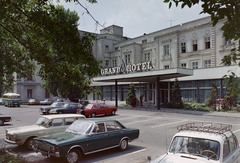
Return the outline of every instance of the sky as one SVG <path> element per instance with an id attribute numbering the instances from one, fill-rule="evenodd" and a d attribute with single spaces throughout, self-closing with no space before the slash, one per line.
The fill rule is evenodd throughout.
<path id="1" fill-rule="evenodd" d="M 123 27 L 123 34 L 124 36 L 132 38 L 140 36 L 145 33 L 147 34 L 173 26 L 185 23 L 194 20 L 208 16 L 207 14 L 199 14 L 202 10 L 201 5 L 196 5 L 191 8 L 186 7 L 182 10 L 180 6 L 175 7 L 175 3 L 169 10 L 168 4 L 164 3 L 163 0 L 96 0 L 99 2 L 95 4 L 90 3 L 85 0 L 78 0 L 82 5 L 86 7 L 91 14 L 99 23 L 105 27 L 115 25 Z M 68 8 L 72 11 L 76 10 L 80 19 L 78 29 L 81 30 L 96 33 L 100 33 L 100 30 L 104 27 L 96 26 L 96 22 L 87 14 L 85 9 L 84 9 L 78 4 L 73 2 L 69 3 L 66 3 L 65 0 L 60 0 L 59 4 L 65 6 L 63 7 Z"/>

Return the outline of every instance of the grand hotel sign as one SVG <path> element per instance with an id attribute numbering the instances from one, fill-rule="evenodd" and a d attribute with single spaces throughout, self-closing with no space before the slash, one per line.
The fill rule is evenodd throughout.
<path id="1" fill-rule="evenodd" d="M 147 71 L 152 70 L 154 69 L 152 63 L 150 62 L 146 62 L 135 64 L 127 65 L 123 60 L 121 66 L 117 67 L 116 67 L 101 69 L 101 74 L 102 76 L 109 75 L 113 75 L 126 73 Z"/>

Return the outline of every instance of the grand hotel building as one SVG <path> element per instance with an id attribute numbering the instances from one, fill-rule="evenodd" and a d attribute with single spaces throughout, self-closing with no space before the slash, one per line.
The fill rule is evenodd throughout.
<path id="1" fill-rule="evenodd" d="M 97 100 L 116 101 L 116 106 L 118 101 L 125 101 L 129 90 L 129 84 L 134 83 L 136 90 L 137 99 L 142 93 L 144 96 L 144 105 L 152 105 L 159 106 L 159 103 L 170 102 L 172 85 L 176 77 L 180 81 L 181 93 L 182 99 L 185 101 L 203 103 L 209 98 L 212 84 L 212 80 L 218 87 L 220 98 L 224 98 L 226 92 L 224 83 L 222 77 L 227 74 L 229 70 L 233 70 L 237 75 L 239 70 L 238 66 L 234 63 L 228 67 L 221 64 L 221 59 L 230 53 L 232 49 L 238 47 L 237 43 L 231 40 L 227 40 L 222 36 L 223 32 L 221 29 L 224 21 L 220 21 L 217 25 L 213 27 L 210 16 L 200 19 L 174 26 L 147 34 L 134 38 L 128 38 L 123 36 L 123 27 L 113 25 L 101 30 L 100 34 L 96 34 L 96 40 L 93 41 L 93 53 L 96 58 L 102 60 L 102 64 L 103 68 L 100 76 L 93 79 L 93 86 L 100 86 L 104 95 L 100 96 L 92 93 L 85 98 L 88 100 Z M 31 80 L 24 79 L 18 80 L 15 86 L 15 91 L 21 94 L 23 102 L 31 98 L 41 99 L 48 98 L 53 100 L 57 97 L 53 97 L 43 90 L 40 79 L 35 75 Z"/>

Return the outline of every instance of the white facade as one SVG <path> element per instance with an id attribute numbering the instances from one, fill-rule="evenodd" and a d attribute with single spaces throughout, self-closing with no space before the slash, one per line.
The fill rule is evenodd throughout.
<path id="1" fill-rule="evenodd" d="M 206 17 L 201 19 L 196 20 L 161 30 L 147 34 L 131 39 L 123 36 L 123 27 L 121 27 L 114 25 L 101 30 L 100 34 L 96 34 L 96 40 L 93 41 L 93 47 L 92 47 L 94 58 L 102 60 L 102 65 L 104 68 L 108 68 L 121 66 L 123 62 L 128 65 L 136 64 L 146 62 L 151 62 L 154 69 L 152 70 L 160 70 L 176 68 L 193 69 L 193 76 L 178 78 L 179 81 L 188 81 L 196 82 L 194 88 L 182 88 L 187 90 L 196 89 L 192 96 L 196 96 L 194 101 L 201 102 L 205 100 L 199 100 L 201 97 L 201 90 L 209 89 L 209 84 L 205 87 L 200 87 L 202 82 L 208 80 L 219 80 L 220 84 L 219 87 L 221 96 L 225 96 L 224 95 L 221 77 L 227 73 L 229 69 L 238 67 L 236 64 L 231 67 L 224 67 L 221 63 L 222 58 L 230 53 L 232 48 L 238 46 L 234 41 L 225 41 L 222 35 L 223 33 L 221 29 L 224 21 L 220 21 L 215 27 L 212 26 L 211 17 Z M 40 100 L 45 98 L 45 92 L 41 84 L 41 79 L 35 75 L 31 81 L 23 79 L 17 81 L 17 93 L 20 93 L 22 97 L 22 101 L 25 102 L 29 99 L 27 95 L 27 89 L 32 89 L 33 91 L 32 97 Z M 93 82 L 93 86 L 102 86 L 103 96 L 97 98 L 97 95 L 91 94 L 86 98 L 90 100 L 102 100 L 100 99 L 114 100 L 114 83 L 102 82 Z M 146 102 L 150 102 L 155 103 L 156 93 L 155 81 L 150 81 L 147 83 L 138 83 L 138 96 L 144 92 L 146 95 Z M 167 85 L 161 88 L 162 102 L 169 102 L 170 95 L 171 83 L 174 79 L 164 80 Z M 126 97 L 127 87 L 130 82 L 126 83 L 119 83 L 118 98 L 119 101 L 125 101 Z M 207 94 L 204 90 L 202 94 Z M 135 72 L 127 72 L 131 74 Z M 204 99 L 208 97 L 204 95 Z M 55 98 L 51 96 L 50 99 Z M 140 87 L 141 84 L 145 85 Z"/>

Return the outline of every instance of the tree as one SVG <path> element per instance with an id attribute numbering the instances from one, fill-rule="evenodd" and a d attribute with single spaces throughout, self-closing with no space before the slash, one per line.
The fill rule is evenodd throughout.
<path id="1" fill-rule="evenodd" d="M 12 1 L 8 0 L 6 1 L 0 1 L 0 26 L 1 38 L 0 53 L 4 55 L 0 55 L 0 73 L 1 87 L 5 90 L 10 90 L 13 82 L 14 82 L 13 73 L 16 72 L 19 78 L 27 77 L 27 72 L 33 73 L 36 68 L 32 62 L 35 61 L 41 66 L 38 74 L 44 82 L 44 85 L 47 91 L 54 95 L 67 95 L 73 86 L 78 88 L 81 90 L 94 91 L 90 87 L 92 78 L 100 74 L 99 61 L 95 59 L 91 52 L 92 41 L 95 37 L 91 34 L 87 33 L 79 33 L 77 26 L 78 26 L 77 22 L 78 18 L 75 12 L 65 11 L 64 8 L 50 4 L 48 0 L 37 1 L 27 0 Z M 87 91 L 81 91 L 85 93 Z"/>
<path id="2" fill-rule="evenodd" d="M 177 78 L 176 78 L 172 87 L 171 96 L 171 104 L 172 104 L 174 108 L 183 108 L 183 103 L 181 99 L 180 83 L 179 82 Z"/>
<path id="3" fill-rule="evenodd" d="M 126 103 L 126 104 L 131 105 L 131 102 L 134 96 L 136 96 L 135 92 L 136 90 L 133 83 L 132 82 L 129 86 L 129 90 L 127 94 Z"/>
<path id="4" fill-rule="evenodd" d="M 215 111 L 216 109 L 217 99 L 219 98 L 219 94 L 217 88 L 217 87 L 214 82 L 212 82 L 211 93 L 210 91 L 210 96 L 208 104 L 209 107 L 212 107 Z"/>
<path id="5" fill-rule="evenodd" d="M 223 35 L 227 41 L 228 40 L 230 39 L 235 41 L 236 43 L 238 40 L 238 44 L 239 46 L 240 44 L 240 16 L 239 1 L 237 0 L 164 0 L 165 3 L 169 3 L 169 7 L 170 9 L 173 3 L 175 3 L 177 7 L 180 3 L 181 4 L 181 8 L 183 8 L 187 6 L 190 8 L 194 5 L 196 5 L 202 2 L 202 12 L 199 14 L 203 13 L 207 13 L 211 15 L 211 19 L 214 27 L 218 22 L 218 21 L 223 20 L 225 21 L 223 26 L 222 27 Z M 238 46 L 238 49 L 232 49 L 232 52 L 228 55 L 224 56 L 222 60 L 222 64 L 228 65 L 228 66 L 232 64 L 232 62 L 238 63 L 238 66 L 240 66 L 240 61 L 239 63 L 240 55 L 240 47 Z M 240 87 L 239 83 L 236 82 L 238 81 L 233 81 L 233 86 L 234 84 L 235 88 L 232 93 L 236 95 L 240 94 Z M 226 80 L 230 80 L 230 78 L 235 76 L 235 72 L 230 72 L 232 73 L 228 76 L 224 76 Z"/>
<path id="6" fill-rule="evenodd" d="M 229 80 L 224 80 L 224 83 L 225 81 L 227 85 L 226 88 L 226 94 L 224 98 L 224 107 L 229 110 L 233 110 L 231 109 L 237 105 L 237 95 L 233 93 L 233 91 L 235 88 L 235 86 L 233 84 L 237 82 L 237 78 L 233 76 L 231 76 L 230 75 Z"/>

